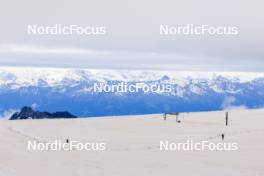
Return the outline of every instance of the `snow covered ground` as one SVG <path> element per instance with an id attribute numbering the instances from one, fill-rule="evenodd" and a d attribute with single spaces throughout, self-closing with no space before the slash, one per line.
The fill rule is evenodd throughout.
<path id="1" fill-rule="evenodd" d="M 235 110 L 229 111 L 229 115 L 230 121 L 229 126 L 225 127 L 225 112 L 209 112 L 180 114 L 181 123 L 176 123 L 175 117 L 171 116 L 164 122 L 162 114 L 153 115 L 118 117 L 112 117 L 81 119 L 57 120 L 26 120 L 16 121 L 0 120 L 0 176 L 61 176 L 59 175 L 68 176 L 78 175 L 93 176 L 131 176 L 140 175 L 147 176 L 151 175 L 210 176 L 214 175 L 225 176 L 260 176 L 264 175 L 264 109 L 258 110 Z M 160 151 L 160 141 L 181 142 L 186 142 L 187 140 L 200 141 L 221 142 L 221 133 L 225 134 L 224 142 L 234 142 L 238 144 L 239 150 L 233 151 Z M 102 151 L 28 151 L 28 141 L 33 141 L 44 142 L 56 140 L 66 141 L 66 139 L 75 140 L 81 142 L 105 142 L 107 149 Z"/>

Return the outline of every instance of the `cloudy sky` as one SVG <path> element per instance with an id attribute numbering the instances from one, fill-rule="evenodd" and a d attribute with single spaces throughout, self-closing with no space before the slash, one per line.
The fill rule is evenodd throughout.
<path id="1" fill-rule="evenodd" d="M 99 0 L 95 1 L 85 0 L 22 0 L 0 1 L 0 19 L 1 23 L 0 34 L 0 66 L 30 66 L 63 67 L 107 68 L 130 69 L 164 69 L 202 71 L 264 71 L 264 19 L 263 2 L 259 0 L 224 0 L 220 1 L 204 0 L 187 0 L 183 1 L 171 0 L 135 0 L 131 1 L 117 0 Z M 27 25 L 51 26 L 55 24 L 89 26 L 106 26 L 106 35 L 97 36 L 59 35 L 27 35 Z M 160 35 L 160 24 L 165 24 L 173 26 L 183 26 L 187 24 L 218 26 L 237 26 L 239 35 L 175 35 L 166 36 Z"/>

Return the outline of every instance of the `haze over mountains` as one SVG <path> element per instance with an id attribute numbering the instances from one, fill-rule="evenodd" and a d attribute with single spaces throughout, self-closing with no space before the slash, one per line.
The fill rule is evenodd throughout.
<path id="1" fill-rule="evenodd" d="M 33 106 L 42 111 L 62 111 L 66 110 L 78 116 L 88 117 L 93 116 L 118 115 L 141 114 L 158 113 L 174 111 L 201 111 L 218 110 L 233 107 L 237 107 L 258 108 L 264 106 L 264 73 L 218 72 L 188 72 L 166 71 L 138 70 L 131 71 L 127 70 L 70 69 L 55 68 L 5 67 L 0 67 L 0 114 L 11 109 L 19 109 L 24 106 Z M 133 85 L 138 83 L 146 85 L 168 85 L 172 88 L 170 92 L 146 92 L 142 91 L 136 92 L 98 92 L 94 90 L 94 85 L 100 83 L 107 85 L 116 85 L 124 82 L 129 85 Z"/>

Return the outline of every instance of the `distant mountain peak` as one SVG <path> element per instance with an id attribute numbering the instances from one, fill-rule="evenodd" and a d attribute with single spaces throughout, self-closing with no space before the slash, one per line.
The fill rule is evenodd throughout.
<path id="1" fill-rule="evenodd" d="M 204 72 L 145 70 L 118 70 L 54 68 L 19 67 L 0 67 L 0 114 L 10 109 L 17 109 L 25 105 L 37 104 L 37 107 L 51 111 L 55 111 L 58 107 L 66 109 L 79 116 L 86 117 L 110 115 L 152 113 L 158 113 L 166 111 L 190 111 L 213 110 L 219 110 L 223 107 L 222 105 L 228 97 L 232 97 L 237 100 L 231 106 L 243 106 L 251 108 L 264 106 L 264 73 L 228 72 Z M 29 109 L 31 108 L 26 106 L 22 111 L 13 116 L 19 118 L 59 118 L 59 116 L 67 116 L 70 114 L 50 113 L 43 113 Z M 147 88 L 156 88 L 156 91 L 145 92 L 140 88 L 138 92 L 128 91 L 121 92 L 103 91 L 96 91 L 95 86 L 102 85 L 107 88 L 122 85 L 138 85 Z"/>
<path id="2" fill-rule="evenodd" d="M 56 113 L 43 112 L 35 111 L 30 107 L 25 106 L 25 107 L 22 108 L 20 112 L 17 112 L 12 115 L 10 119 L 11 120 L 29 119 L 43 119 L 48 118 L 46 119 L 63 118 L 75 118 L 77 117 L 73 115 L 68 112 L 54 112 Z"/>

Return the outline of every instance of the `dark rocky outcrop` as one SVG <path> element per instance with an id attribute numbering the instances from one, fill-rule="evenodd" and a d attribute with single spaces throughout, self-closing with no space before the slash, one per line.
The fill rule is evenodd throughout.
<path id="1" fill-rule="evenodd" d="M 23 107 L 20 112 L 17 112 L 12 115 L 10 119 L 11 120 L 28 119 L 47 119 L 64 118 L 77 118 L 77 117 L 73 115 L 66 111 L 64 112 L 57 112 L 53 113 L 45 112 L 34 111 L 31 107 Z"/>

